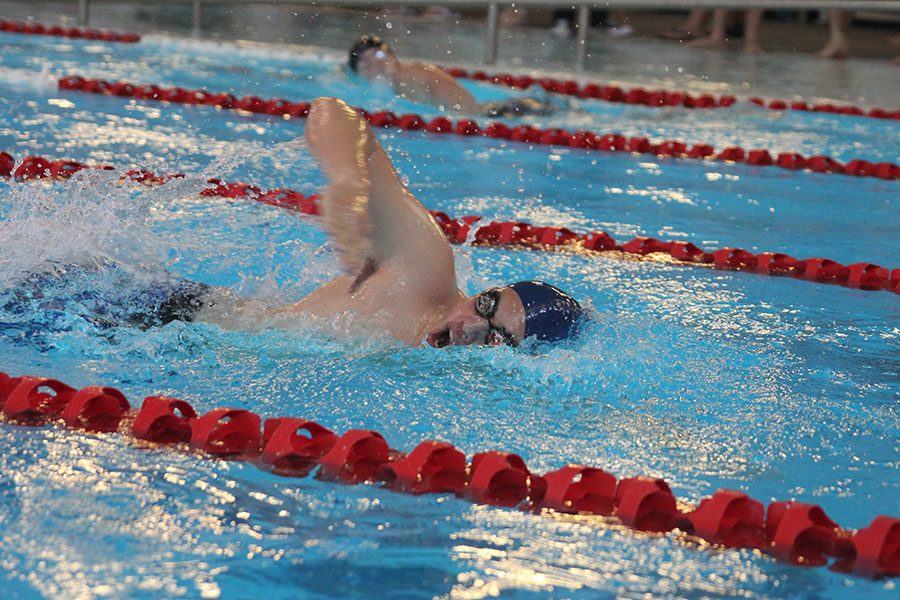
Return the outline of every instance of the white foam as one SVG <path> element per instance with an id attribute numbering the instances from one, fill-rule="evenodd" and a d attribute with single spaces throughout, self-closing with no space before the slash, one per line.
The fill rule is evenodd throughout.
<path id="1" fill-rule="evenodd" d="M 25 69 L 12 68 L 0 66 L 0 85 L 16 90 L 39 92 L 45 94 L 50 94 L 58 89 L 58 83 L 56 77 L 48 74 Z"/>
<path id="2" fill-rule="evenodd" d="M 0 245 L 4 250 L 0 260 L 0 287 L 6 287 L 14 280 L 30 272 L 40 271 L 48 263 L 70 263 L 83 264 L 101 257 L 132 264 L 162 263 L 162 256 L 147 224 L 147 203 L 135 199 L 133 185 L 118 183 L 118 173 L 90 170 L 81 172 L 65 183 L 30 182 L 12 185 L 8 194 L 9 204 L 0 221 Z"/>

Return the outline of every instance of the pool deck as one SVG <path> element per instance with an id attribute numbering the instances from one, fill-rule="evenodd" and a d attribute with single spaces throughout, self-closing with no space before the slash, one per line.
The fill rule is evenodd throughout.
<path id="1" fill-rule="evenodd" d="M 765 51 L 813 54 L 819 51 L 828 40 L 828 24 L 806 24 L 768 19 L 763 22 L 761 33 L 761 43 Z M 848 35 L 851 47 L 851 57 L 861 58 L 891 60 L 900 55 L 900 24 L 868 21 L 861 21 L 853 25 Z M 683 21 L 683 15 L 672 13 L 645 13 L 629 14 L 630 23 L 637 29 L 637 36 L 655 39 L 660 33 L 676 27 Z M 728 49 L 740 51 L 741 47 L 741 39 L 729 41 Z"/>
<path id="2" fill-rule="evenodd" d="M 848 35 L 851 47 L 851 57 L 891 60 L 900 56 L 900 13 L 895 17 L 885 19 L 871 13 L 859 15 Z M 767 51 L 815 54 L 825 43 L 828 36 L 827 23 L 808 23 L 768 18 L 763 23 L 761 35 L 763 48 Z M 77 7 L 74 2 L 61 2 L 57 0 L 31 0 L 26 3 L 16 0 L 0 0 L 0 14 L 5 18 L 32 19 L 57 23 L 61 18 L 71 22 L 76 17 Z M 634 11 L 624 13 L 628 21 L 636 30 L 634 37 L 657 39 L 660 33 L 677 27 L 684 20 L 684 13 L 677 11 Z M 551 26 L 552 9 L 530 9 L 520 25 L 506 26 L 506 29 L 526 27 L 544 30 Z M 109 18 L 113 3 L 100 1 L 92 3 L 92 24 L 103 26 Z M 417 11 L 409 10 L 400 16 L 406 20 L 428 20 L 439 23 L 440 21 L 424 16 L 415 16 Z M 463 16 L 477 24 L 481 23 L 481 13 L 477 11 L 464 11 Z M 182 15 L 189 6 L 186 2 L 184 6 L 169 5 L 172 15 Z M 235 6 L 234 11 L 248 13 L 261 8 Z M 729 41 L 729 49 L 740 49 L 740 39 Z M 333 8 L 305 9 L 300 10 L 317 10 L 321 12 L 334 12 L 342 10 Z M 368 15 L 364 10 L 347 9 L 355 15 Z M 602 32 L 593 29 L 593 36 L 604 36 Z M 144 23 L 136 22 L 135 26 L 139 27 Z M 213 6 L 206 6 L 207 13 Z M 128 2 L 118 3 L 128 6 Z M 367 18 L 377 18 L 372 14 Z"/>
<path id="3" fill-rule="evenodd" d="M 658 33 L 678 25 L 685 15 L 677 12 L 634 13 L 631 22 L 639 33 L 622 39 L 593 30 L 589 36 L 587 61 L 584 70 L 575 68 L 576 40 L 552 36 L 548 26 L 553 12 L 533 10 L 528 13 L 527 26 L 506 26 L 500 30 L 498 62 L 491 71 L 522 71 L 632 86 L 662 87 L 697 93 L 725 94 L 852 104 L 866 107 L 897 108 L 896 89 L 900 88 L 900 68 L 891 61 L 900 54 L 900 25 L 893 23 L 868 23 L 854 26 L 850 33 L 851 59 L 825 60 L 814 55 L 827 39 L 827 26 L 765 20 L 760 40 L 766 51 L 755 56 L 742 53 L 740 40 L 731 40 L 725 49 L 698 49 L 658 38 Z M 131 1 L 92 3 L 91 26 L 118 30 L 225 41 L 242 40 L 325 50 L 341 61 L 352 39 L 364 33 L 377 33 L 391 43 L 401 58 L 414 58 L 468 68 L 482 66 L 486 24 L 476 13 L 448 21 L 430 19 L 409 11 L 403 14 L 279 4 L 246 6 L 236 3 L 212 3 L 204 7 L 201 32 L 191 32 L 191 3 L 154 4 Z M 77 17 L 77 3 L 54 0 L 17 1 L 0 0 L 0 16 L 7 19 L 33 19 L 44 23 L 74 25 Z"/>

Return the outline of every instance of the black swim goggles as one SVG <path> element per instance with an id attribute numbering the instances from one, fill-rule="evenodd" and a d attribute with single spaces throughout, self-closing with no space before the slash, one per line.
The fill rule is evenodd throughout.
<path id="1" fill-rule="evenodd" d="M 486 320 L 489 327 L 485 340 L 485 345 L 497 345 L 501 343 L 511 346 L 516 346 L 517 343 L 514 337 L 506 328 L 496 326 L 490 321 L 495 315 L 500 299 L 500 290 L 497 288 L 492 288 L 478 294 L 475 298 L 475 313 Z"/>

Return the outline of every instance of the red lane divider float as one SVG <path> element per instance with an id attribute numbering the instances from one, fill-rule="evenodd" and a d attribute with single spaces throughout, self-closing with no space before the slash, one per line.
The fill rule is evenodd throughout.
<path id="1" fill-rule="evenodd" d="M 460 68 L 446 67 L 445 71 L 453 77 L 491 83 L 522 90 L 538 85 L 546 92 L 588 99 L 604 100 L 608 102 L 655 107 L 675 106 L 693 109 L 708 109 L 729 107 L 737 103 L 737 97 L 730 95 L 716 96 L 708 94 L 696 96 L 683 91 L 649 90 L 639 87 L 624 89 L 618 86 L 593 83 L 580 84 L 573 80 L 561 80 L 547 77 L 537 78 L 526 75 L 518 76 L 505 73 L 490 74 L 480 70 L 470 72 Z M 747 101 L 758 106 L 775 110 L 795 110 L 870 117 L 874 118 L 900 120 L 900 110 L 887 110 L 879 108 L 864 109 L 854 106 L 826 104 L 810 104 L 802 101 L 766 100 L 753 96 Z"/>
<path id="2" fill-rule="evenodd" d="M 317 469 L 316 478 L 350 484 L 368 483 L 411 494 L 448 493 L 481 504 L 532 511 L 614 517 L 622 526 L 641 532 L 665 534 L 675 531 L 685 541 L 706 543 L 725 548 L 751 548 L 765 552 L 781 562 L 801 566 L 829 566 L 833 570 L 868 577 L 900 576 L 900 519 L 881 515 L 858 532 L 841 528 L 817 505 L 788 501 L 773 502 L 767 507 L 740 491 L 719 490 L 696 506 L 679 504 L 665 480 L 640 477 L 619 479 L 599 468 L 572 464 L 542 475 L 531 471 L 519 455 L 501 451 L 477 452 L 469 463 L 464 453 L 445 441 L 425 440 L 407 454 L 393 449 L 380 432 L 357 429 L 339 435 L 312 421 L 294 417 L 265 419 L 250 411 L 232 408 L 215 409 L 199 416 L 185 400 L 155 396 L 146 397 L 136 414 L 123 394 L 112 387 L 91 386 L 78 391 L 57 380 L 34 376 L 11 377 L 0 371 L 0 413 L 8 422 L 20 425 L 44 425 L 52 422 L 80 430 L 112 432 L 159 446 L 181 444 L 215 457 L 251 461 L 260 467 L 285 476 L 306 477 Z"/>
<path id="3" fill-rule="evenodd" d="M 694 95 L 683 91 L 649 90 L 639 87 L 627 89 L 618 86 L 593 83 L 580 84 L 576 81 L 545 77 L 537 78 L 526 75 L 518 76 L 504 73 L 490 74 L 480 70 L 470 72 L 460 68 L 444 67 L 445 71 L 454 77 L 492 83 L 523 90 L 536 85 L 548 92 L 596 100 L 654 107 L 677 106 L 694 109 L 722 108 L 734 105 L 737 101 L 737 97 L 730 95 L 715 96 L 710 94 Z M 71 28 L 44 25 L 39 23 L 0 20 L 0 31 L 36 35 L 45 35 L 125 43 L 135 43 L 140 41 L 140 35 L 133 33 L 115 33 L 104 30 Z M 836 105 L 827 103 L 813 104 L 801 101 L 767 100 L 757 97 L 750 97 L 747 102 L 774 110 L 796 110 L 887 119 L 900 120 L 900 110 L 888 110 L 880 108 L 863 109 L 852 105 Z"/>
<path id="4" fill-rule="evenodd" d="M 470 241 L 473 245 L 567 251 L 589 254 L 616 252 L 639 256 L 651 261 L 665 254 L 667 263 L 677 259 L 678 264 L 702 266 L 723 270 L 737 270 L 764 275 L 793 277 L 813 282 L 836 284 L 867 291 L 887 290 L 900 294 L 900 267 L 891 270 L 872 263 L 863 262 L 846 265 L 824 258 L 797 259 L 783 253 L 765 252 L 754 254 L 741 248 L 727 247 L 712 251 L 705 250 L 687 241 L 666 241 L 640 236 L 620 244 L 606 232 L 598 231 L 579 234 L 567 228 L 551 226 L 535 226 L 527 222 L 504 222 L 494 221 L 472 228 L 484 218 L 475 215 L 453 218 L 440 211 L 430 211 L 450 242 L 458 245 Z M 203 196 L 249 199 L 308 215 L 320 215 L 319 194 L 305 195 L 294 190 L 277 188 L 266 191 L 252 184 L 208 179 L 209 186 L 198 193 Z M 20 181 L 49 178 L 65 179 L 85 168 L 112 170 L 111 166 L 89 166 L 72 161 L 52 161 L 36 156 L 27 157 L 17 168 L 11 155 L 0 151 L 0 177 L 13 177 Z M 160 185 L 171 179 L 184 178 L 184 174 L 159 175 L 143 170 L 130 170 L 122 178 L 146 185 Z"/>
<path id="5" fill-rule="evenodd" d="M 37 35 L 57 36 L 78 39 L 96 40 L 109 42 L 130 43 L 140 42 L 140 35 L 133 33 L 117 33 L 104 30 L 72 28 L 57 26 L 48 26 L 38 23 L 0 20 L 0 31 L 4 32 Z"/>
<path id="6" fill-rule="evenodd" d="M 718 151 L 711 145 L 702 143 L 691 146 L 675 139 L 654 143 L 643 137 L 628 138 L 618 134 L 604 134 L 588 131 L 569 131 L 557 128 L 541 129 L 526 125 L 511 127 L 498 121 L 482 125 L 471 119 L 452 120 L 442 115 L 429 120 L 414 114 L 397 115 L 388 111 L 373 112 L 357 109 L 373 127 L 420 130 L 436 134 L 450 134 L 460 136 L 483 136 L 537 145 L 564 146 L 592 151 L 624 152 L 685 159 L 714 160 L 732 163 L 739 162 L 757 166 L 769 166 L 792 170 L 807 170 L 818 173 L 830 173 L 891 180 L 900 179 L 900 165 L 888 162 L 875 163 L 856 158 L 844 164 L 828 156 L 805 157 L 797 153 L 782 153 L 775 155 L 763 149 L 746 150 L 740 147 L 729 147 Z M 304 118 L 308 115 L 309 102 L 289 102 L 284 99 L 264 99 L 256 96 L 236 97 L 231 94 L 117 82 L 70 76 L 59 80 L 59 89 L 80 91 L 139 99 L 209 106 L 277 116 Z"/>

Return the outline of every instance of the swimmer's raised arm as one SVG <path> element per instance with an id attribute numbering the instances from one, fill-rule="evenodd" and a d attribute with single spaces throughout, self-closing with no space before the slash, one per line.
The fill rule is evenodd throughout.
<path id="1" fill-rule="evenodd" d="M 453 77 L 434 65 L 419 63 L 403 63 L 397 69 L 394 76 L 393 85 L 397 93 L 412 100 L 424 100 L 443 107 L 447 110 L 452 110 L 472 114 L 478 112 L 479 106 L 470 92 L 458 83 Z"/>
<path id="2" fill-rule="evenodd" d="M 351 108 L 341 101 L 333 98 L 320 98 L 313 102 L 307 122 L 306 137 L 311 150 L 328 180 L 328 186 L 323 194 L 323 215 L 324 225 L 335 245 L 345 270 L 349 273 L 358 273 L 363 267 L 367 258 L 373 257 L 374 249 L 371 244 L 371 222 L 368 205 L 372 187 L 369 172 L 369 162 L 372 151 L 372 139 L 365 124 Z"/>
<path id="3" fill-rule="evenodd" d="M 362 117 L 344 102 L 335 98 L 320 98 L 313 103 L 307 124 L 306 135 L 311 151 L 330 182 L 323 195 L 324 226 L 335 244 L 347 273 L 358 275 L 363 269 L 374 270 L 387 266 L 395 268 L 405 281 L 416 289 L 439 288 L 442 295 L 450 286 L 456 291 L 452 251 L 440 228 L 425 208 L 403 184 L 381 146 L 371 133 Z"/>
<path id="4" fill-rule="evenodd" d="M 328 325 L 341 329 L 359 321 L 361 333 L 370 325 L 410 345 L 420 344 L 424 338 L 432 346 L 508 343 L 515 346 L 528 336 L 547 341 L 562 340 L 576 334 L 583 310 L 575 300 L 557 288 L 541 282 L 523 281 L 468 297 L 457 287 L 452 250 L 440 227 L 425 208 L 403 184 L 384 151 L 360 115 L 339 99 L 323 97 L 312 104 L 306 131 L 309 147 L 329 180 L 322 201 L 325 228 L 333 240 L 347 273 L 334 278 L 292 305 L 262 311 L 267 315 L 289 318 L 301 314 L 327 318 Z M 240 305 L 222 315 L 230 320 L 247 313 L 249 307 Z"/>

